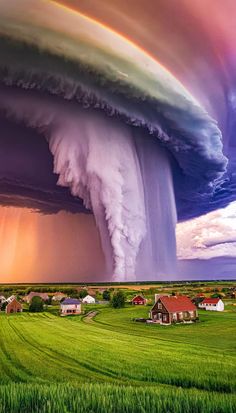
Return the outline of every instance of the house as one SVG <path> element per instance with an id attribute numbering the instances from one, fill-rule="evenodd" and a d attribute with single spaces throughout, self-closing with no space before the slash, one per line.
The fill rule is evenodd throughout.
<path id="1" fill-rule="evenodd" d="M 198 298 L 205 298 L 205 297 L 204 293 L 199 293 L 195 296 Z"/>
<path id="2" fill-rule="evenodd" d="M 138 295 L 134 297 L 131 302 L 132 302 L 133 305 L 146 305 L 147 301 L 147 299 L 140 295 Z"/>
<path id="3" fill-rule="evenodd" d="M 204 310 L 217 311 L 224 311 L 224 305 L 223 301 L 219 298 L 206 298 L 200 303 L 199 304 L 199 308 L 206 309 Z"/>
<path id="4" fill-rule="evenodd" d="M 7 314 L 14 313 L 22 312 L 23 310 L 22 306 L 16 299 L 15 297 L 14 299 L 9 302 L 8 303 L 5 309 L 5 311 Z"/>
<path id="5" fill-rule="evenodd" d="M 47 293 L 34 292 L 30 292 L 29 294 L 24 297 L 23 298 L 24 301 L 28 303 L 30 303 L 33 297 L 37 296 L 41 297 L 41 298 L 44 302 L 50 299 L 49 298 L 49 297 Z"/>
<path id="6" fill-rule="evenodd" d="M 161 324 L 167 324 L 185 322 L 192 322 L 197 320 L 198 318 L 197 308 L 191 301 L 187 296 L 159 296 L 157 300 L 152 308 L 150 312 L 150 317 L 153 321 L 158 322 Z"/>
<path id="7" fill-rule="evenodd" d="M 61 316 L 74 315 L 81 314 L 81 301 L 77 299 L 71 298 L 67 298 L 61 302 L 60 305 L 60 314 Z"/>
<path id="8" fill-rule="evenodd" d="M 6 302 L 6 298 L 2 295 L 0 297 L 0 305 Z"/>
<path id="9" fill-rule="evenodd" d="M 54 301 L 58 301 L 58 302 L 67 297 L 66 294 L 59 292 L 57 292 L 53 295 L 52 300 Z"/>
<path id="10" fill-rule="evenodd" d="M 15 299 L 16 299 L 15 295 L 12 295 L 6 299 L 6 302 L 9 303 L 13 301 Z"/>
<path id="11" fill-rule="evenodd" d="M 95 304 L 95 298 L 90 295 L 86 295 L 88 296 L 85 296 L 82 300 L 83 303 L 88 304 Z"/>

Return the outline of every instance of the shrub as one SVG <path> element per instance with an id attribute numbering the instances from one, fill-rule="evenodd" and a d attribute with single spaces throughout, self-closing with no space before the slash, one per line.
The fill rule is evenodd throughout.
<path id="1" fill-rule="evenodd" d="M 102 296 L 104 300 L 110 301 L 110 297 L 111 295 L 109 290 L 104 290 Z"/>
<path id="2" fill-rule="evenodd" d="M 125 296 L 123 292 L 124 291 L 119 291 L 114 293 L 111 301 L 111 306 L 114 308 L 120 308 L 124 307 L 125 303 Z"/>
<path id="3" fill-rule="evenodd" d="M 42 312 L 44 308 L 44 304 L 42 298 L 38 296 L 34 296 L 31 301 L 30 305 L 29 306 L 29 311 L 32 312 Z"/>
<path id="4" fill-rule="evenodd" d="M 86 289 L 82 289 L 79 293 L 79 298 L 83 299 L 84 298 L 88 295 L 88 291 Z"/>

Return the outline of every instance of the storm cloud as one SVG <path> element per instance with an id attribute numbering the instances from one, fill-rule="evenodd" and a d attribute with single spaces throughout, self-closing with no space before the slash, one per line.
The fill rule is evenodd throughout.
<path id="1" fill-rule="evenodd" d="M 39 1 L 35 10 L 33 0 L 13 1 L 9 4 L 0 1 L 0 49 L 1 53 L 0 70 L 0 100 L 1 120 L 0 157 L 9 161 L 1 162 L 0 175 L 0 202 L 4 205 L 18 205 L 36 209 L 44 213 L 52 213 L 61 210 L 93 213 L 99 230 L 108 273 L 118 280 L 173 274 L 175 262 L 175 227 L 177 220 L 185 220 L 226 205 L 235 198 L 234 160 L 231 160 L 227 171 L 227 159 L 223 153 L 222 135 L 217 123 L 175 77 L 156 61 L 125 39 L 87 17 L 64 8 L 54 2 L 48 3 Z"/>

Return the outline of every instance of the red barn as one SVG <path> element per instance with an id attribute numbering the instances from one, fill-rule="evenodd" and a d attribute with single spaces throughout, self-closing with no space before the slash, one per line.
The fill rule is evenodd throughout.
<path id="1" fill-rule="evenodd" d="M 135 305 L 146 305 L 147 299 L 140 295 L 138 295 L 136 296 L 132 299 L 132 304 Z"/>

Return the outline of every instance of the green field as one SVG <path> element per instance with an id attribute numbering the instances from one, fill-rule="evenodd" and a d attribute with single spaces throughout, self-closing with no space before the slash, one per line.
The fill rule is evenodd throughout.
<path id="1" fill-rule="evenodd" d="M 236 313 L 233 306 L 223 313 L 200 312 L 201 322 L 189 325 L 164 326 L 148 325 L 131 321 L 135 317 L 147 316 L 148 307 L 126 307 L 125 309 L 115 310 L 105 306 L 92 306 L 98 313 L 94 319 L 82 316 L 63 318 L 49 312 L 38 314 L 25 313 L 7 316 L 0 313 L 0 413 L 37 412 L 53 413 L 78 412 L 116 413 L 120 412 L 153 413 L 157 412 L 168 413 L 197 412 L 205 413 L 236 412 L 236 407 L 236 325 Z"/>

